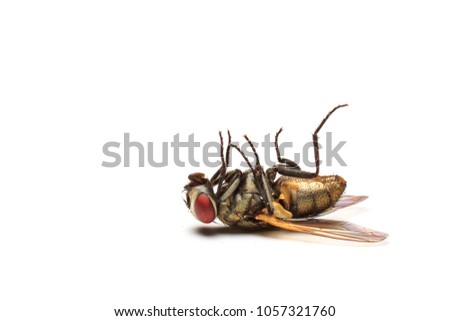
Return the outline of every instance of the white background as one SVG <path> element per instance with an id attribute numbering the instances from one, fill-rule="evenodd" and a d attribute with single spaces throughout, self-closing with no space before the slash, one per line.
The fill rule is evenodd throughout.
<path id="1" fill-rule="evenodd" d="M 255 309 L 260 305 L 335 305 L 337 314 L 332 320 L 446 319 L 448 283 L 448 148 L 445 142 L 448 131 L 450 57 L 448 9 L 440 1 L 380 1 L 368 6 L 356 1 L 322 1 L 312 5 L 297 1 L 138 1 L 4 2 L 0 6 L 0 120 L 1 142 L 0 173 L 0 320 L 115 320 L 113 308 L 132 308 L 213 306 Z M 204 226 L 192 217 L 182 201 L 182 189 L 190 172 L 201 170 L 212 176 L 214 168 L 175 167 L 171 151 L 169 168 L 138 167 L 135 156 L 131 167 L 102 168 L 102 145 L 109 141 L 123 142 L 123 133 L 129 132 L 133 141 L 153 142 L 159 158 L 162 141 L 171 141 L 177 132 L 184 140 L 192 132 L 202 144 L 217 139 L 217 131 L 230 129 L 238 140 L 246 132 L 256 141 L 284 126 L 283 140 L 302 146 L 328 110 L 344 102 L 351 106 L 334 114 L 323 130 L 333 132 L 333 139 L 348 141 L 340 153 L 349 166 L 322 167 L 322 174 L 341 174 L 348 182 L 348 193 L 370 195 L 365 202 L 332 216 L 391 233 L 389 239 L 381 244 L 363 245 L 286 232 L 247 234 L 232 233 L 218 225 Z M 198 161 L 202 150 L 196 151 Z"/>

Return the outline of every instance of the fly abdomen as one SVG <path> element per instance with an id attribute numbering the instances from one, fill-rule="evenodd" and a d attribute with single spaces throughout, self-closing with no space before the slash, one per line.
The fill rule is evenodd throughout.
<path id="1" fill-rule="evenodd" d="M 276 182 L 275 191 L 279 196 L 279 200 L 284 206 L 288 210 L 296 217 L 302 217 L 313 216 L 318 214 L 333 206 L 344 192 L 346 185 L 346 181 L 341 177 L 336 175 L 334 176 L 320 176 L 313 178 L 300 178 L 285 176 L 280 177 Z"/>

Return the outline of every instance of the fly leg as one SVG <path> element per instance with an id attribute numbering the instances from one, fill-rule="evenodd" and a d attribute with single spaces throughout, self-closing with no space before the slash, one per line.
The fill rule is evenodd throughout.
<path id="1" fill-rule="evenodd" d="M 244 137 L 247 141 L 252 149 L 256 160 L 256 166 L 252 166 L 252 165 L 246 156 L 238 146 L 231 144 L 231 147 L 235 148 L 241 155 L 247 163 L 252 173 L 254 178 L 254 182 L 262 198 L 262 200 L 268 211 L 272 214 L 274 209 L 273 208 L 272 186 L 271 182 L 267 177 L 265 172 L 259 161 L 259 157 L 253 144 L 249 138 L 245 134 Z"/>
<path id="2" fill-rule="evenodd" d="M 229 131 L 228 132 L 228 145 L 226 151 L 226 157 L 224 157 L 224 146 L 222 134 L 219 130 L 220 143 L 221 147 L 221 153 L 220 153 L 222 165 L 221 166 L 211 178 L 211 182 L 212 186 L 218 185 L 216 196 L 217 196 L 222 189 L 222 185 L 224 181 L 227 174 L 226 170 L 228 166 L 229 162 L 230 153 L 231 147 L 231 135 Z"/>
<path id="3" fill-rule="evenodd" d="M 229 198 L 236 190 L 239 186 L 241 180 L 240 179 L 242 173 L 239 169 L 235 169 L 226 173 L 220 190 L 219 189 L 216 195 L 220 202 L 221 202 Z"/>
<path id="4" fill-rule="evenodd" d="M 316 171 L 315 173 L 317 177 L 319 175 L 320 167 L 319 144 L 318 146 L 318 134 L 321 129 L 331 115 L 339 108 L 349 106 L 346 104 L 342 105 L 339 105 L 332 109 L 322 121 L 316 129 L 312 136 L 313 140 L 314 154 L 315 157 Z"/>
<path id="5" fill-rule="evenodd" d="M 276 134 L 275 137 L 275 148 L 277 156 L 277 161 L 278 159 L 279 164 L 284 164 L 285 167 L 296 168 L 300 169 L 300 167 L 298 165 L 298 164 L 291 160 L 284 158 L 281 157 L 281 154 L 279 149 L 278 138 L 283 129 L 284 128 L 280 128 Z"/>
<path id="6" fill-rule="evenodd" d="M 291 160 L 281 157 L 281 155 L 278 142 L 278 138 L 283 129 L 281 127 L 277 133 L 276 132 L 275 139 L 275 148 L 277 156 L 278 164 L 275 165 L 267 169 L 266 174 L 272 184 L 275 179 L 277 173 L 281 175 L 292 176 L 306 178 L 310 178 L 318 176 L 314 173 L 302 171 L 298 164 Z"/>
<path id="7" fill-rule="evenodd" d="M 232 207 L 233 200 L 232 196 L 236 191 L 239 187 L 241 179 L 242 172 L 238 169 L 231 171 L 226 173 L 223 184 L 216 194 L 218 201 L 218 211 L 217 215 L 220 220 L 227 225 L 232 226 L 238 224 L 241 219 L 240 216 L 233 212 L 233 205 Z"/>
<path id="8" fill-rule="evenodd" d="M 231 143 L 231 136 L 228 130 L 228 144 L 225 158 L 223 151 L 223 140 L 221 132 L 219 132 L 221 144 L 221 154 L 222 166 L 214 175 L 211 181 L 214 185 L 218 185 L 216 194 L 216 198 L 218 201 L 219 207 L 217 215 L 220 220 L 226 224 L 232 226 L 239 223 L 240 219 L 239 216 L 230 212 L 231 206 L 231 201 L 230 197 L 233 195 L 240 185 L 242 173 L 239 169 L 232 170 L 227 172 L 232 144 Z"/>
<path id="9" fill-rule="evenodd" d="M 220 167 L 215 173 L 210 180 L 212 185 L 214 186 L 218 184 L 219 184 L 221 179 L 223 180 L 224 170 L 226 170 L 226 165 L 227 165 L 224 160 L 223 151 L 223 139 L 222 134 L 219 130 L 220 143 L 221 149 L 221 154 L 220 152 L 221 158 L 221 165 Z"/>
<path id="10" fill-rule="evenodd" d="M 318 177 L 320 170 L 320 160 L 318 138 L 318 134 L 321 129 L 331 115 L 339 108 L 349 106 L 346 104 L 342 105 L 339 105 L 331 110 L 322 121 L 316 129 L 312 135 L 313 141 L 314 153 L 316 169 L 315 173 L 312 172 L 302 171 L 300 167 L 294 161 L 284 158 L 282 158 L 280 152 L 278 144 L 278 135 L 282 132 L 282 128 L 276 133 L 275 140 L 275 147 L 277 155 L 277 159 L 279 164 L 273 166 L 267 170 L 267 175 L 271 180 L 273 182 L 277 173 L 288 176 L 292 176 L 302 178 L 309 178 Z"/>

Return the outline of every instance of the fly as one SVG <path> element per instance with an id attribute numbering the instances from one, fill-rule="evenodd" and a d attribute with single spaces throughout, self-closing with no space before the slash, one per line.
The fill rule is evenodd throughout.
<path id="1" fill-rule="evenodd" d="M 209 180 L 203 173 L 193 173 L 188 176 L 189 182 L 184 188 L 186 193 L 186 204 L 194 216 L 203 223 L 210 223 L 217 218 L 226 225 L 246 230 L 262 229 L 274 226 L 283 229 L 337 239 L 362 242 L 378 242 L 384 240 L 388 234 L 363 227 L 348 222 L 340 221 L 319 219 L 319 217 L 365 200 L 368 196 L 352 196 L 343 194 L 347 184 L 343 178 L 337 175 L 319 176 L 320 164 L 318 137 L 318 133 L 331 115 L 340 108 L 348 106 L 346 104 L 337 106 L 328 113 L 312 135 L 313 141 L 316 171 L 312 172 L 303 171 L 294 161 L 282 157 L 278 145 L 278 139 L 282 129 L 275 134 L 275 146 L 278 163 L 266 170 L 261 166 L 256 149 L 247 135 L 244 136 L 252 149 L 255 157 L 255 165 L 251 164 L 246 156 L 239 147 L 231 143 L 231 136 L 228 130 L 228 144 L 224 154 L 223 133 L 219 132 L 221 148 L 221 166 Z M 242 171 L 238 169 L 228 170 L 230 155 L 232 148 L 237 150 L 248 164 L 250 170 Z"/>

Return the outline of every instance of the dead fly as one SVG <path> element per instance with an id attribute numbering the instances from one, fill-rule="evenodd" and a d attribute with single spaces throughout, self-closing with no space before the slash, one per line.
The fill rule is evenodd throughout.
<path id="1" fill-rule="evenodd" d="M 316 169 L 315 173 L 302 171 L 296 163 L 281 156 L 278 144 L 278 139 L 282 129 L 277 132 L 275 138 L 275 146 L 278 163 L 265 171 L 260 164 L 258 155 L 252 143 L 248 137 L 244 136 L 250 145 L 255 156 L 256 164 L 252 165 L 238 146 L 231 144 L 231 135 L 228 131 L 228 145 L 224 156 L 222 133 L 220 134 L 222 165 L 210 180 L 202 173 L 194 173 L 188 176 L 190 181 L 184 188 L 186 192 L 186 203 L 192 214 L 203 223 L 210 223 L 217 217 L 226 225 L 243 229 L 259 229 L 273 226 L 288 230 L 344 240 L 364 242 L 377 242 L 385 239 L 389 234 L 372 230 L 346 222 L 330 220 L 316 219 L 318 217 L 357 203 L 367 198 L 366 196 L 355 196 L 343 195 L 347 183 L 341 176 L 319 176 L 320 164 L 318 138 L 318 133 L 332 113 L 338 109 L 348 105 L 339 105 L 329 112 L 314 132 L 313 141 Z M 243 172 L 238 169 L 228 170 L 231 148 L 236 149 L 246 161 L 250 169 Z M 276 175 L 281 175 L 277 180 Z"/>

